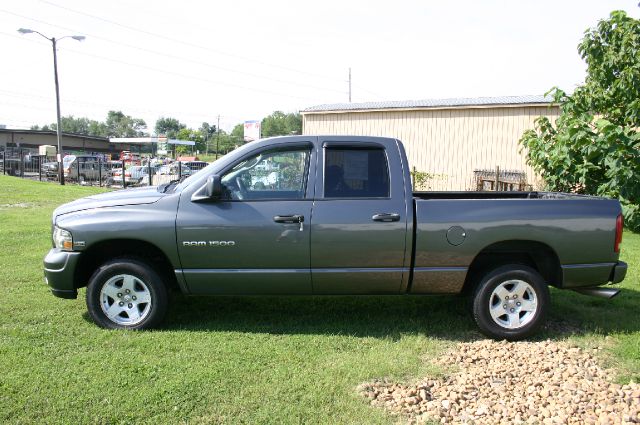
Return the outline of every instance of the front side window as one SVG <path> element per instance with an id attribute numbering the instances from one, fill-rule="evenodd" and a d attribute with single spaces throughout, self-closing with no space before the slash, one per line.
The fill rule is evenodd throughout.
<path id="1" fill-rule="evenodd" d="M 389 180 L 387 160 L 384 149 L 369 148 L 365 149 L 343 148 L 325 148 L 324 186 L 324 196 L 328 198 L 370 198 L 389 197 Z"/>
<path id="2" fill-rule="evenodd" d="M 230 200 L 258 200 L 281 199 L 301 199 L 305 197 L 307 171 L 310 154 L 308 147 L 294 150 L 279 150 L 262 152 L 252 156 L 240 162 L 222 176 L 222 182 L 224 193 L 224 198 Z"/>

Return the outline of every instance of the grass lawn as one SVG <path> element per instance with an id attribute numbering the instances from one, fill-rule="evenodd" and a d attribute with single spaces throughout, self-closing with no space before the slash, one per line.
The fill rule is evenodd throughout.
<path id="1" fill-rule="evenodd" d="M 176 296 L 165 326 L 154 332 L 103 331 L 91 323 L 86 313 L 83 290 L 76 301 L 53 298 L 43 281 L 42 259 L 50 246 L 50 213 L 59 204 L 97 192 L 102 189 L 28 181 L 0 175 L 0 423 L 238 423 L 394 423 L 394 419 L 367 405 L 355 392 L 356 385 L 380 376 L 404 381 L 440 372 L 428 363 L 458 341 L 481 338 L 460 299 L 453 297 L 377 297 L 187 298 Z M 640 380 L 640 286 L 640 234 L 625 233 L 622 258 L 631 265 L 620 296 L 610 301 L 554 290 L 551 322 L 579 327 L 581 334 L 570 334 L 557 325 L 542 333 L 539 338 L 570 339 L 578 344 L 603 346 L 603 361 L 616 366 L 619 381 Z"/>

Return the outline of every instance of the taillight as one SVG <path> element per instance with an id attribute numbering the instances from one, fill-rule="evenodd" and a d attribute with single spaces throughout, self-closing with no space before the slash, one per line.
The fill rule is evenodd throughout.
<path id="1" fill-rule="evenodd" d="M 614 252 L 619 253 L 620 251 L 620 243 L 622 242 L 623 226 L 623 215 L 619 214 L 616 220 L 616 232 L 614 248 Z"/>

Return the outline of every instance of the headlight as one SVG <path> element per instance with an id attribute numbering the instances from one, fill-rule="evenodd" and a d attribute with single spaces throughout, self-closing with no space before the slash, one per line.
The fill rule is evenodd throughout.
<path id="1" fill-rule="evenodd" d="M 71 233 L 68 231 L 60 228 L 56 226 L 53 232 L 53 243 L 56 248 L 64 250 L 71 251 L 73 247 L 73 241 Z"/>

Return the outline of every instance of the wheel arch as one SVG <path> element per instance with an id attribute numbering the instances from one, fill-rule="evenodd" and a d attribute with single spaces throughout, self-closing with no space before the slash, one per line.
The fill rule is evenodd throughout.
<path id="1" fill-rule="evenodd" d="M 549 286 L 562 287 L 562 271 L 557 253 L 548 245 L 539 241 L 525 240 L 507 240 L 491 244 L 482 249 L 474 258 L 469 267 L 462 290 L 463 294 L 470 294 L 485 274 L 498 267 L 509 264 L 521 264 L 529 266 L 538 272 Z"/>
<path id="2" fill-rule="evenodd" d="M 90 279 L 99 266 L 110 260 L 118 258 L 132 258 L 143 262 L 153 267 L 156 271 L 164 280 L 168 286 L 168 289 L 180 289 L 171 262 L 161 249 L 149 242 L 137 239 L 112 239 L 98 242 L 86 248 L 80 258 L 74 277 L 74 288 L 86 287 Z"/>

